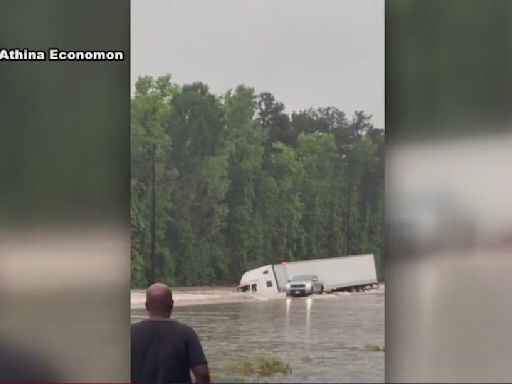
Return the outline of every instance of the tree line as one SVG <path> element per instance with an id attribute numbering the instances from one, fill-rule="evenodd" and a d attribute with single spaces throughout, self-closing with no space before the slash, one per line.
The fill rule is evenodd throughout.
<path id="1" fill-rule="evenodd" d="M 284 105 L 268 92 L 256 94 L 253 88 L 242 85 L 219 96 L 212 93 L 206 85 L 200 82 L 179 86 L 168 75 L 159 77 L 139 77 L 131 103 L 132 118 L 131 167 L 131 237 L 132 285 L 139 288 L 157 280 L 176 286 L 230 284 L 237 283 L 245 270 L 263 265 L 287 261 L 331 257 L 362 253 L 375 253 L 378 274 L 382 277 L 382 260 L 384 243 L 384 131 L 373 126 L 370 115 L 360 110 L 349 117 L 340 109 L 333 107 L 310 109 L 286 114 Z"/>

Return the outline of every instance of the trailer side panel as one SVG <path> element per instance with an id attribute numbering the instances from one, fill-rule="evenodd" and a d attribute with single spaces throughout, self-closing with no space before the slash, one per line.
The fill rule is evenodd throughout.
<path id="1" fill-rule="evenodd" d="M 293 262 L 285 263 L 288 278 L 298 275 L 316 274 L 323 283 L 326 290 L 332 290 L 346 287 L 376 283 L 377 279 L 374 258 L 372 254 L 360 255 L 331 258 Z"/>

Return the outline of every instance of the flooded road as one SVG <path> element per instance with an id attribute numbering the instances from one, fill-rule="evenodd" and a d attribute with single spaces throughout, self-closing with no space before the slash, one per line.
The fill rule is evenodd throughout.
<path id="1" fill-rule="evenodd" d="M 239 382 L 243 381 L 276 382 L 384 382 L 384 294 L 364 295 L 354 294 L 330 298 L 326 295 L 309 298 L 295 298 L 263 302 L 216 304 L 174 308 L 173 318 L 190 325 L 196 330 L 203 344 L 214 382 Z M 261 358 L 270 359 L 278 365 L 287 367 L 286 373 L 265 372 L 249 369 Z M 145 315 L 145 310 L 132 310 L 132 322 L 141 320 Z"/>

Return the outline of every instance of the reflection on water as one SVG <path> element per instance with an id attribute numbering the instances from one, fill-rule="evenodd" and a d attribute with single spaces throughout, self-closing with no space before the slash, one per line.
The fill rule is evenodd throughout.
<path id="1" fill-rule="evenodd" d="M 312 298 L 308 297 L 306 299 L 306 339 L 309 343 L 310 338 L 311 320 L 311 312 L 312 302 Z"/>
<path id="2" fill-rule="evenodd" d="M 217 382 L 221 381 L 314 382 L 384 382 L 384 351 L 373 351 L 369 346 L 384 347 L 384 295 L 349 295 L 335 298 L 297 298 L 255 303 L 241 303 L 217 304 L 176 308 L 173 317 L 192 326 L 200 336 L 212 371 L 213 380 Z M 234 372 L 230 368 L 237 362 L 251 360 L 258 357 L 272 357 L 289 364 L 292 368 L 292 373 L 286 376 L 260 377 L 252 377 Z M 137 321 L 146 314 L 143 310 L 132 311 L 132 321 Z"/>

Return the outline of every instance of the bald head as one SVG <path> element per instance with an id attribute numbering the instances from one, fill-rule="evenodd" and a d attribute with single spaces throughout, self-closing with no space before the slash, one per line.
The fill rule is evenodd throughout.
<path id="1" fill-rule="evenodd" d="M 146 292 L 146 309 L 148 310 L 150 317 L 166 318 L 170 318 L 174 302 L 173 303 L 172 293 L 171 289 L 166 285 L 162 283 L 155 283 L 148 288 Z"/>

